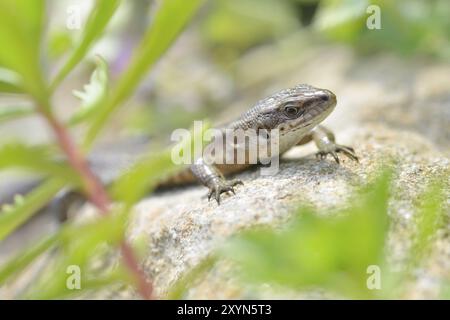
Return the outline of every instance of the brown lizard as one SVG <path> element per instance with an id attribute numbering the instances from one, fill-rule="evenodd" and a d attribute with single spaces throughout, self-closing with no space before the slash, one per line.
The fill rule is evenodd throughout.
<path id="1" fill-rule="evenodd" d="M 342 153 L 353 160 L 358 161 L 353 148 L 337 144 L 333 133 L 319 124 L 334 110 L 336 103 L 336 96 L 329 90 L 316 88 L 307 84 L 302 84 L 295 87 L 280 91 L 260 101 L 234 121 L 220 128 L 225 133 L 227 129 L 233 131 L 241 130 L 245 131 L 252 130 L 258 131 L 263 129 L 270 133 L 276 129 L 278 133 L 278 150 L 272 152 L 271 157 L 277 157 L 281 155 L 292 147 L 314 141 L 318 149 L 317 156 L 322 159 L 329 154 L 339 163 L 338 153 Z M 209 189 L 208 200 L 213 196 L 219 205 L 221 193 L 228 192 L 235 193 L 234 187 L 243 182 L 239 180 L 226 180 L 224 176 L 241 171 L 252 164 L 248 160 L 248 150 L 244 148 L 246 154 L 244 163 L 229 163 L 225 164 L 209 163 L 202 157 L 197 158 L 189 168 L 161 182 L 159 186 L 164 187 L 187 184 L 199 181 Z M 107 155 L 102 155 L 89 159 L 93 170 L 105 184 L 112 182 L 135 158 L 131 151 L 121 165 L 114 158 L 108 159 Z M 80 192 L 69 190 L 62 190 L 52 202 L 51 207 L 58 212 L 60 217 L 65 217 L 68 209 L 73 202 L 84 199 Z"/>

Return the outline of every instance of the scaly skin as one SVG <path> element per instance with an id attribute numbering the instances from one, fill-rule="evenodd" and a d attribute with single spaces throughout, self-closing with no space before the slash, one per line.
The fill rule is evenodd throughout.
<path id="1" fill-rule="evenodd" d="M 313 140 L 319 149 L 317 156 L 323 159 L 329 154 L 333 156 L 336 162 L 340 162 L 337 153 L 342 153 L 353 160 L 358 161 L 353 149 L 336 143 L 332 132 L 319 124 L 332 112 L 336 104 L 336 96 L 329 90 L 317 88 L 303 84 L 289 89 L 283 90 L 260 101 L 237 120 L 222 128 L 222 130 L 229 129 L 236 130 L 240 129 L 245 130 L 251 129 L 256 130 L 264 129 L 269 131 L 277 129 L 279 133 L 279 153 L 271 156 L 279 156 L 294 146 L 306 143 Z M 225 192 L 235 193 L 234 187 L 243 183 L 239 180 L 226 181 L 224 175 L 240 171 L 251 165 L 247 162 L 215 165 L 209 164 L 203 158 L 199 158 L 192 165 L 189 172 L 185 171 L 163 183 L 164 186 L 192 182 L 196 179 L 209 188 L 208 199 L 213 196 L 220 205 L 220 195 Z"/>

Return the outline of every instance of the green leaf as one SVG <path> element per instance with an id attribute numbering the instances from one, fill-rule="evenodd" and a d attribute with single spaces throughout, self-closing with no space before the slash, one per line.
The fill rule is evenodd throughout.
<path id="1" fill-rule="evenodd" d="M 67 225 L 61 235 L 61 244 L 65 250 L 65 254 L 69 257 L 72 262 L 79 265 L 84 265 L 93 253 L 95 248 L 100 244 L 104 242 L 107 242 L 111 244 L 117 244 L 123 239 L 125 227 L 129 212 L 125 210 L 116 210 L 109 213 L 108 216 L 102 216 L 92 222 L 81 225 Z"/>
<path id="2" fill-rule="evenodd" d="M 97 289 L 103 286 L 119 283 L 132 283 L 132 278 L 124 267 L 118 266 L 102 275 L 89 269 L 89 262 L 103 253 L 101 245 L 107 243 L 115 246 L 124 238 L 124 230 L 128 216 L 128 211 L 118 210 L 105 217 L 102 217 L 84 224 L 65 224 L 61 229 L 21 252 L 10 259 L 0 268 L 0 284 L 4 283 L 22 271 L 39 256 L 52 247 L 57 247 L 58 249 L 48 262 L 48 267 L 35 282 L 30 291 L 24 294 L 26 298 L 39 299 L 49 299 L 73 295 L 74 291 L 66 288 L 66 280 L 69 275 L 66 271 L 68 266 L 73 265 L 79 266 L 82 271 L 82 290 L 74 293 L 78 294 L 90 289 Z"/>
<path id="3" fill-rule="evenodd" d="M 22 81 L 20 75 L 15 72 L 8 69 L 2 68 L 0 68 L 0 92 L 9 93 L 23 93 L 22 86 Z"/>
<path id="4" fill-rule="evenodd" d="M 51 90 L 53 91 L 59 84 L 86 55 L 88 51 L 95 42 L 101 35 L 120 4 L 120 0 L 97 0 L 91 12 L 85 27 L 80 41 L 64 65 L 51 84 Z"/>
<path id="5" fill-rule="evenodd" d="M 81 296 L 83 300 L 87 298 L 82 294 L 88 294 L 95 290 L 114 290 L 118 288 L 115 287 L 108 289 L 108 286 L 128 284 L 132 283 L 131 278 L 128 272 L 119 266 L 111 271 L 101 275 L 96 274 L 90 275 L 91 274 L 86 275 L 85 268 L 81 269 L 81 288 L 78 290 L 68 289 L 66 282 L 71 274 L 66 272 L 67 268 L 71 264 L 67 261 L 66 264 L 60 263 L 56 267 L 52 268 L 51 272 L 55 272 L 58 276 L 50 278 L 47 282 L 34 286 L 27 292 L 20 297 L 27 300 L 50 300 L 55 299 L 59 300 L 64 299 L 73 299 Z"/>
<path id="6" fill-rule="evenodd" d="M 172 300 L 180 300 L 185 298 L 186 294 L 189 289 L 195 282 L 197 280 L 206 274 L 214 265 L 217 261 L 217 256 L 213 255 L 209 255 L 198 263 L 198 264 L 181 276 L 176 282 L 172 284 L 168 291 L 167 299 Z"/>
<path id="7" fill-rule="evenodd" d="M 408 267 L 410 271 L 417 267 L 423 260 L 426 254 L 430 252 L 430 248 L 435 238 L 434 238 L 439 228 L 443 226 L 445 213 L 444 209 L 445 195 L 444 181 L 449 181 L 449 176 L 448 173 L 443 175 L 443 180 L 441 181 L 436 180 L 430 183 L 429 184 L 425 193 L 421 196 L 422 202 L 417 208 L 415 218 L 416 222 L 414 231 L 411 236 L 411 241 L 412 245 L 408 254 Z"/>
<path id="8" fill-rule="evenodd" d="M 27 169 L 55 177 L 58 177 L 72 184 L 77 184 L 80 182 L 78 176 L 70 166 L 63 162 L 57 162 L 55 161 L 51 151 L 47 146 L 29 146 L 19 143 L 11 143 L 0 147 L 0 169 L 17 168 Z"/>
<path id="9" fill-rule="evenodd" d="M 35 113 L 34 109 L 32 107 L 28 106 L 16 106 L 14 107 L 4 107 L 0 108 L 0 123 L 8 121 L 14 119 L 31 115 Z"/>
<path id="10" fill-rule="evenodd" d="M 95 118 L 87 133 L 84 144 L 85 148 L 89 147 L 108 119 L 113 113 L 124 101 L 130 97 L 139 83 L 152 66 L 158 61 L 178 36 L 188 22 L 203 3 L 204 0 L 165 0 L 160 2 L 160 6 L 155 15 L 152 24 L 145 34 L 141 43 L 134 54 L 132 61 L 124 74 L 120 78 L 119 82 L 112 91 L 112 96 L 108 100 L 99 110 L 98 114 Z"/>
<path id="11" fill-rule="evenodd" d="M 309 209 L 299 209 L 297 218 L 288 230 L 282 232 L 265 229 L 246 232 L 234 238 L 224 250 L 225 256 L 236 262 L 243 271 L 244 278 L 252 282 L 277 284 L 297 289 L 306 289 L 319 286 L 354 297 L 361 298 L 373 297 L 373 292 L 366 288 L 367 266 L 373 265 L 384 266 L 384 260 L 383 252 L 388 228 L 387 207 L 390 175 L 384 173 L 370 189 L 357 197 L 354 201 L 357 204 L 333 218 L 329 216 L 324 217 Z"/>
<path id="12" fill-rule="evenodd" d="M 57 234 L 53 234 L 45 238 L 28 248 L 16 255 L 5 263 L 0 267 L 0 284 L 4 284 L 10 278 L 24 269 L 39 256 L 57 243 Z"/>
<path id="13" fill-rule="evenodd" d="M 73 42 L 70 30 L 64 29 L 66 30 L 59 30 L 49 35 L 48 48 L 49 57 L 53 60 L 59 59 L 65 54 L 69 52 L 73 47 Z"/>
<path id="14" fill-rule="evenodd" d="M 3 49 L 0 52 L 0 65 L 17 73 L 21 76 L 24 89 L 36 98 L 39 102 L 46 101 L 46 90 L 44 81 L 42 77 L 39 63 L 40 57 L 40 45 L 43 22 L 44 7 L 45 1 L 25 0 L 4 0 L 0 2 L 0 45 Z"/>
<path id="15" fill-rule="evenodd" d="M 366 14 L 366 9 L 370 3 L 366 0 L 361 0 L 339 1 L 333 0 L 331 1 L 327 1 L 322 5 L 317 17 L 314 22 L 315 28 L 331 37 L 331 38 L 347 42 L 352 42 L 356 40 L 364 30 L 363 30 Z"/>
<path id="16" fill-rule="evenodd" d="M 81 104 L 80 109 L 76 111 L 69 121 L 71 125 L 77 124 L 85 120 L 91 116 L 104 101 L 107 95 L 108 84 L 109 80 L 108 73 L 108 67 L 106 61 L 98 55 L 96 60 L 97 66 L 91 76 L 89 84 L 84 86 L 84 91 L 73 91 L 74 95 L 81 100 Z"/>
<path id="17" fill-rule="evenodd" d="M 83 291 L 97 286 L 101 284 L 112 284 L 117 281 L 121 282 L 128 281 L 130 284 L 132 280 L 123 270 L 116 268 L 106 275 L 93 271 L 90 267 L 90 263 L 95 259 L 99 259 L 105 248 L 104 244 L 110 244 L 116 246 L 123 240 L 126 223 L 129 211 L 122 210 L 118 210 L 88 223 L 82 224 L 73 224 L 65 225 L 58 235 L 58 244 L 61 253 L 42 277 L 25 297 L 28 299 L 53 299 L 74 294 L 74 291 L 67 288 L 66 283 L 69 274 L 66 273 L 67 267 L 74 265 L 79 267 L 81 271 L 81 285 Z"/>
<path id="18" fill-rule="evenodd" d="M 0 240 L 2 240 L 31 217 L 35 213 L 49 202 L 59 190 L 65 186 L 64 182 L 58 179 L 49 179 L 27 195 L 19 197 L 13 205 L 4 206 L 0 213 Z"/>
<path id="19" fill-rule="evenodd" d="M 120 201 L 124 201 L 127 205 L 131 205 L 142 197 L 146 193 L 152 190 L 159 180 L 167 176 L 171 173 L 175 172 L 176 168 L 171 159 L 171 153 L 167 151 L 156 155 L 146 157 L 135 165 L 116 181 L 112 187 L 112 191 L 115 198 Z"/>
<path id="20" fill-rule="evenodd" d="M 132 205 L 144 195 L 149 193 L 157 184 L 161 180 L 173 174 L 177 171 L 182 170 L 183 166 L 176 165 L 172 159 L 172 148 L 169 148 L 158 154 L 152 152 L 145 156 L 115 181 L 111 188 L 114 198 L 119 201 L 124 202 L 128 206 Z M 195 141 L 203 141 L 204 132 L 210 127 L 209 121 L 204 121 L 204 124 L 200 130 L 195 130 L 195 127 L 191 130 L 189 135 L 179 143 L 182 150 L 191 150 L 190 154 L 193 154 Z"/>

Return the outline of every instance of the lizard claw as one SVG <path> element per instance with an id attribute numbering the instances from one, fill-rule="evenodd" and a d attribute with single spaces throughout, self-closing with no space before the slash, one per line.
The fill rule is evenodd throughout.
<path id="1" fill-rule="evenodd" d="M 350 159 L 359 163 L 359 160 L 353 148 L 341 145 L 336 145 L 336 152 L 340 152 L 346 156 Z"/>
<path id="2" fill-rule="evenodd" d="M 320 151 L 316 153 L 316 158 L 320 159 L 322 160 L 326 158 L 329 153 L 339 165 L 340 161 L 337 153 L 341 153 L 350 159 L 354 161 L 359 162 L 359 160 L 353 148 L 351 147 L 343 146 L 345 145 L 334 144 L 332 149 L 325 151 Z"/>
<path id="3" fill-rule="evenodd" d="M 229 181 L 223 180 L 215 184 L 214 186 L 210 187 L 210 189 L 208 193 L 208 201 L 210 201 L 212 196 L 214 195 L 215 200 L 217 201 L 218 205 L 220 205 L 220 195 L 225 192 L 232 192 L 234 195 L 235 193 L 234 187 L 237 185 L 243 185 L 243 181 L 236 179 Z"/>

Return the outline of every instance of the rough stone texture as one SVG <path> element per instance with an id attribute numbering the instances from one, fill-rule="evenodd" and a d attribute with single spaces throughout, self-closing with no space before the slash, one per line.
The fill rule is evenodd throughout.
<path id="1" fill-rule="evenodd" d="M 203 187 L 193 187 L 159 194 L 142 201 L 136 208 L 135 218 L 130 228 L 132 238 L 145 233 L 149 237 L 148 256 L 144 261 L 145 270 L 153 277 L 158 293 L 164 294 L 173 281 L 222 243 L 226 237 L 244 228 L 259 224 L 279 224 L 289 217 L 290 209 L 294 208 L 299 202 L 308 203 L 318 208 L 326 209 L 338 208 L 345 204 L 355 188 L 362 183 L 367 182 L 383 161 L 389 159 L 397 159 L 397 174 L 396 188 L 401 191 L 398 196 L 391 204 L 391 212 L 395 222 L 390 243 L 392 254 L 396 261 L 401 261 L 404 250 L 407 245 L 405 236 L 413 216 L 413 204 L 418 194 L 424 190 L 425 182 L 431 176 L 444 174 L 449 169 L 449 160 L 441 155 L 429 142 L 417 134 L 389 129 L 381 125 L 367 125 L 363 127 L 350 129 L 339 135 L 341 141 L 356 146 L 361 159 L 359 164 L 344 159 L 342 165 L 337 165 L 330 159 L 326 161 L 318 161 L 311 155 L 302 158 L 300 147 L 290 153 L 281 163 L 279 173 L 274 177 L 259 176 L 257 169 L 237 176 L 245 182 L 244 186 L 238 188 L 236 196 L 224 197 L 222 204 L 209 203 L 204 197 L 199 200 L 206 192 Z M 190 298 L 216 298 L 269 297 L 255 292 L 248 292 L 236 285 L 226 285 L 234 279 L 205 281 L 191 291 Z M 434 248 L 437 252 L 431 267 L 423 271 L 429 280 L 423 289 L 432 284 L 437 285 L 450 276 L 450 258 L 448 251 L 450 240 L 444 233 L 440 237 Z M 424 290 L 419 296 L 428 297 Z M 210 275 L 206 279 L 215 278 Z"/>

